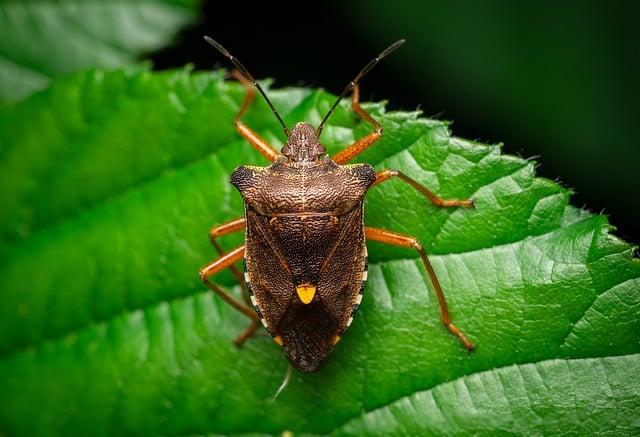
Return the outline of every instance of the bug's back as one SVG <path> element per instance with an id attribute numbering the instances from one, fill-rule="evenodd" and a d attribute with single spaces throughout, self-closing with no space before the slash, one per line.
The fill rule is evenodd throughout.
<path id="1" fill-rule="evenodd" d="M 375 180 L 375 171 L 367 164 L 340 166 L 327 157 L 312 163 L 291 163 L 282 159 L 267 167 L 238 167 L 231 177 L 231 181 L 240 191 L 245 202 L 245 215 L 247 228 L 245 248 L 246 264 L 246 279 L 256 311 L 269 332 L 282 344 L 289 360 L 300 371 L 312 373 L 324 365 L 343 331 L 348 327 L 360 302 L 366 276 L 366 252 L 363 218 L 363 201 L 365 192 Z"/>

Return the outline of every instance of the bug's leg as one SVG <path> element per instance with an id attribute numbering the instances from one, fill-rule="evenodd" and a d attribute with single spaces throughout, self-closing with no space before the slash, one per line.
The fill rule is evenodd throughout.
<path id="1" fill-rule="evenodd" d="M 256 332 L 260 325 L 257 320 L 252 320 L 250 324 L 244 332 L 239 335 L 234 341 L 237 347 L 242 347 L 246 340 L 252 337 Z"/>
<path id="2" fill-rule="evenodd" d="M 359 97 L 359 85 L 356 84 L 353 88 L 352 95 L 352 109 L 363 119 L 369 123 L 374 127 L 374 131 L 364 137 L 359 139 L 347 147 L 336 154 L 333 158 L 334 161 L 339 164 L 343 164 L 349 161 L 380 139 L 382 136 L 383 130 L 381 125 L 375 120 L 360 106 Z"/>
<path id="3" fill-rule="evenodd" d="M 237 310 L 253 320 L 257 320 L 257 316 L 253 310 L 240 303 L 217 285 L 209 280 L 210 277 L 243 258 L 245 247 L 243 245 L 225 254 L 202 268 L 199 273 L 200 277 L 204 283 L 217 294 L 226 302 Z"/>
<path id="4" fill-rule="evenodd" d="M 459 207 L 474 208 L 474 201 L 470 199 L 464 200 L 449 200 L 443 199 L 431 191 L 421 184 L 397 170 L 388 169 L 377 173 L 375 181 L 373 185 L 374 186 L 384 182 L 394 177 L 396 177 L 407 183 L 417 190 L 429 200 L 433 205 L 440 207 Z"/>
<path id="5" fill-rule="evenodd" d="M 434 270 L 421 243 L 416 238 L 378 228 L 366 227 L 365 230 L 366 239 L 396 246 L 417 249 L 423 264 L 430 278 L 439 304 L 442 323 L 450 332 L 459 338 L 465 348 L 470 351 L 474 349 L 475 345 L 452 323 L 445 297 Z"/>
<path id="6" fill-rule="evenodd" d="M 244 229 L 246 225 L 244 217 L 238 219 L 232 220 L 221 225 L 215 226 L 209 231 L 209 238 L 212 244 L 220 256 L 225 255 L 224 251 L 217 241 L 216 238 Z M 229 268 L 240 285 L 243 289 L 243 291 L 246 291 L 246 286 L 243 275 L 237 267 L 232 264 Z M 248 305 L 248 297 L 244 292 L 245 301 Z"/>
<path id="7" fill-rule="evenodd" d="M 244 257 L 245 246 L 243 245 L 227 253 L 205 266 L 200 270 L 199 275 L 205 285 L 215 292 L 222 299 L 237 310 L 251 319 L 251 324 L 246 331 L 239 336 L 234 342 L 239 346 L 255 332 L 258 326 L 258 317 L 252 309 L 239 302 L 233 297 L 223 290 L 216 284 L 210 281 L 209 278 L 224 269 L 229 267 Z"/>
<path id="8" fill-rule="evenodd" d="M 273 162 L 278 158 L 279 153 L 262 138 L 256 133 L 244 124 L 241 119 L 254 99 L 256 92 L 253 84 L 244 77 L 237 69 L 232 72 L 233 77 L 239 81 L 246 89 L 246 95 L 240 110 L 235 119 L 235 123 L 236 129 L 253 147 L 270 161 Z"/>

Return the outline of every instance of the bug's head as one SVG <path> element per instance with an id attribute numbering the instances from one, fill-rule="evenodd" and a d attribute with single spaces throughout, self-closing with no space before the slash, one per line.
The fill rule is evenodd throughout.
<path id="1" fill-rule="evenodd" d="M 316 129 L 306 122 L 300 122 L 295 125 L 291 131 L 286 144 L 281 150 L 282 154 L 288 157 L 290 162 L 313 162 L 318 160 L 320 156 L 326 153 L 325 147 L 320 144 L 318 135 Z"/>

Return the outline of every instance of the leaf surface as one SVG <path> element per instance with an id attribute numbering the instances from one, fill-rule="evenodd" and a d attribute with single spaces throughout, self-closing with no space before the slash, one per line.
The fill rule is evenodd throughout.
<path id="1" fill-rule="evenodd" d="M 198 0 L 91 0 L 8 0 L 0 3 L 0 101 L 15 100 L 47 86 L 51 79 L 75 71 L 92 67 L 114 68 L 135 63 L 141 54 L 166 46 L 178 30 L 193 21 Z"/>
<path id="2" fill-rule="evenodd" d="M 438 307 L 416 252 L 369 243 L 369 280 L 361 308 L 326 368 L 313 375 L 295 374 L 288 389 L 273 403 L 266 402 L 283 379 L 287 364 L 276 344 L 267 336 L 258 336 L 239 351 L 231 342 L 248 322 L 201 286 L 196 271 L 216 255 L 206 238 L 209 227 L 242 215 L 242 200 L 226 179 L 239 164 L 267 165 L 265 160 L 235 134 L 232 121 L 243 95 L 238 86 L 211 75 L 182 71 L 159 74 L 136 68 L 128 71 L 83 73 L 66 78 L 23 102 L 0 109 L 0 189 L 1 283 L 0 333 L 0 430 L 10 435 L 260 433 L 366 434 L 381 431 L 400 433 L 578 433 L 601 431 L 619 435 L 639 433 L 640 265 L 631 246 L 611 235 L 606 218 L 571 207 L 569 190 L 535 175 L 533 162 L 502 154 L 499 147 L 455 138 L 444 122 L 425 119 L 412 112 L 386 112 L 382 103 L 366 106 L 385 128 L 385 138 L 358 158 L 378 168 L 398 168 L 446 198 L 474 198 L 476 210 L 437 209 L 399 180 L 371 188 L 366 205 L 366 224 L 417 236 L 424 243 L 447 296 L 453 319 L 479 346 L 471 355 L 440 325 Z M 317 124 L 334 99 L 320 90 L 286 89 L 269 92 L 288 124 L 304 119 Z M 370 131 L 343 103 L 321 138 L 331 153 Z M 257 101 L 245 121 L 279 149 L 284 136 L 265 104 Z M 224 239 L 226 249 L 241 243 L 242 234 Z M 234 286 L 231 274 L 218 277 L 223 286 Z"/>

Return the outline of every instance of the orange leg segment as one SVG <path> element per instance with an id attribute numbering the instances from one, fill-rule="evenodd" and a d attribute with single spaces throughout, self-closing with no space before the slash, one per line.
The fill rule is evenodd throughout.
<path id="1" fill-rule="evenodd" d="M 255 312 L 250 308 L 239 302 L 216 284 L 210 281 L 209 278 L 224 269 L 229 267 L 244 257 L 245 247 L 243 245 L 218 258 L 218 259 L 208 264 L 201 269 L 199 273 L 200 277 L 204 284 L 216 293 L 224 301 L 243 314 L 251 319 L 251 323 L 247 330 L 238 337 L 235 342 L 239 347 L 258 329 L 258 318 Z"/>
<path id="2" fill-rule="evenodd" d="M 464 200 L 449 200 L 443 199 L 431 191 L 421 184 L 397 170 L 388 169 L 377 173 L 375 181 L 373 185 L 377 185 L 394 177 L 397 177 L 410 185 L 417 190 L 429 200 L 433 205 L 440 207 L 459 207 L 474 208 L 474 201 L 470 199 Z"/>
<path id="3" fill-rule="evenodd" d="M 253 147 L 270 161 L 273 162 L 280 156 L 278 152 L 261 137 L 242 122 L 241 119 L 251 104 L 255 97 L 256 93 L 252 83 L 243 76 L 238 70 L 234 70 L 231 75 L 240 82 L 245 88 L 247 92 L 240 110 L 235 119 L 235 123 L 236 129 Z"/>
<path id="4" fill-rule="evenodd" d="M 475 345 L 452 323 L 447 304 L 443 291 L 432 266 L 421 243 L 416 238 L 393 232 L 377 228 L 365 227 L 365 233 L 366 239 L 400 247 L 411 248 L 417 250 L 420 256 L 424 266 L 430 278 L 439 304 L 442 323 L 451 333 L 458 337 L 465 348 L 470 351 L 474 349 Z"/>
<path id="5" fill-rule="evenodd" d="M 355 84 L 353 88 L 352 95 L 352 109 L 363 119 L 369 123 L 374 127 L 374 131 L 364 137 L 359 139 L 355 142 L 336 154 L 333 158 L 334 161 L 339 164 L 343 164 L 349 161 L 380 139 L 383 131 L 382 126 L 369 115 L 360 105 L 359 85 Z"/>
<path id="6" fill-rule="evenodd" d="M 246 225 L 244 218 L 239 218 L 214 227 L 209 231 L 209 238 L 212 244 L 220 256 L 224 255 L 225 252 L 216 240 L 216 238 L 244 229 Z M 229 268 L 240 285 L 245 289 L 246 287 L 243 275 L 233 263 Z"/>

